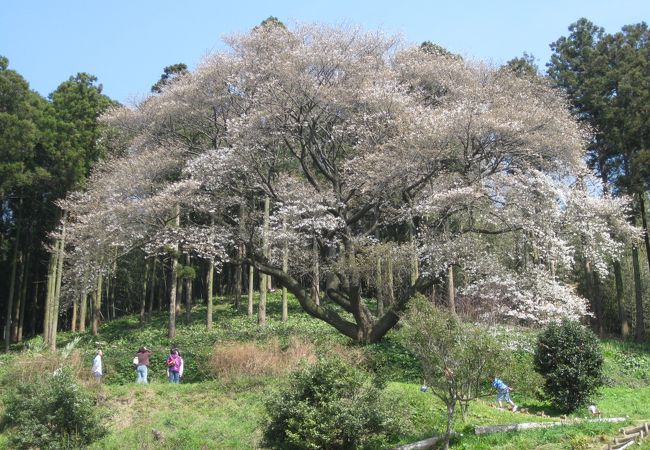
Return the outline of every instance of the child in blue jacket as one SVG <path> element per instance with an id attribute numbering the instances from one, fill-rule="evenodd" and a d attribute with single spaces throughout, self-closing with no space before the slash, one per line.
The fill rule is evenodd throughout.
<path id="1" fill-rule="evenodd" d="M 505 401 L 509 403 L 512 407 L 512 411 L 516 412 L 518 408 L 516 404 L 512 401 L 510 397 L 510 393 L 511 389 L 500 379 L 493 375 L 490 377 L 491 381 L 491 385 L 497 389 L 497 395 L 496 399 L 498 403 L 500 408 L 502 407 L 502 402 Z"/>

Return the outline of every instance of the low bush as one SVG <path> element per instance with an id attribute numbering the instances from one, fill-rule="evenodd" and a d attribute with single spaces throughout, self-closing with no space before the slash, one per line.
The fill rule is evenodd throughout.
<path id="1" fill-rule="evenodd" d="M 291 374 L 287 384 L 277 392 L 269 397 L 265 404 L 268 415 L 264 433 L 264 444 L 272 448 L 291 449 L 329 449 L 381 448 L 405 425 L 397 419 L 403 415 L 397 412 L 398 402 L 386 398 L 381 387 L 370 374 L 352 366 L 338 358 L 319 358 L 317 362 L 311 365 L 304 364 L 301 368 Z"/>
<path id="2" fill-rule="evenodd" d="M 23 449 L 34 448 L 48 449 L 71 448 L 85 448 L 88 444 L 104 435 L 106 431 L 100 420 L 92 394 L 79 384 L 75 378 L 71 367 L 65 366 L 44 377 L 27 382 L 21 382 L 7 391 L 3 399 L 4 407 L 4 423 L 10 430 L 10 437 L 9 441 L 11 448 Z"/>
<path id="3" fill-rule="evenodd" d="M 554 407 L 563 412 L 572 412 L 581 407 L 587 405 L 598 389 L 603 383 L 603 358 L 599 340 L 593 332 L 577 322 L 565 320 L 561 323 L 553 323 L 543 332 L 539 335 L 534 357 L 535 370 L 544 377 L 544 393 L 546 398 L 550 400 Z"/>

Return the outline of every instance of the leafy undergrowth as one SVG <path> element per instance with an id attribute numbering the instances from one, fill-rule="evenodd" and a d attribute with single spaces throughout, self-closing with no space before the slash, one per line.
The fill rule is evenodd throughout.
<path id="1" fill-rule="evenodd" d="M 215 306 L 213 331 L 205 328 L 205 307 L 196 307 L 190 324 L 184 323 L 184 313 L 178 319 L 177 339 L 171 340 L 166 337 L 167 318 L 165 312 L 157 313 L 142 326 L 136 317 L 123 318 L 103 325 L 97 339 L 88 334 L 60 333 L 59 348 L 75 340 L 82 371 L 89 371 L 94 351 L 99 345 L 105 352 L 105 382 L 97 393 L 98 407 L 107 414 L 109 433 L 90 448 L 120 449 L 124 448 L 145 449 L 243 449 L 260 448 L 262 432 L 260 425 L 265 417 L 263 401 L 287 376 L 281 372 L 216 376 L 211 357 L 216 350 L 241 343 L 248 349 L 253 342 L 261 348 L 289 350 L 296 339 L 310 346 L 315 353 L 334 350 L 347 355 L 384 379 L 388 389 L 404 406 L 403 413 L 411 425 L 405 428 L 395 446 L 427 438 L 443 430 L 446 418 L 442 403 L 429 393 L 420 392 L 421 381 L 418 363 L 391 333 L 381 343 L 361 348 L 352 344 L 329 326 L 306 315 L 294 299 L 290 300 L 289 321 L 283 324 L 279 319 L 279 292 L 275 292 L 269 298 L 267 326 L 263 328 L 257 326 L 256 317 L 247 317 L 244 311 L 235 311 L 230 304 L 222 300 Z M 584 449 L 601 447 L 617 434 L 621 424 L 589 423 L 522 432 L 475 436 L 474 426 L 557 420 L 559 415 L 534 396 L 530 351 L 531 331 L 510 331 L 510 339 L 521 342 L 513 348 L 513 357 L 504 363 L 504 377 L 515 384 L 514 401 L 529 410 L 529 415 L 494 409 L 492 395 L 471 404 L 467 417 L 455 421 L 455 429 L 460 435 L 451 448 L 466 449 Z M 596 402 L 604 417 L 629 416 L 631 420 L 650 419 L 650 347 L 607 339 L 603 344 L 607 382 Z M 19 366 L 32 354 L 46 371 L 50 363 L 40 340 L 36 338 L 0 357 L 0 383 L 10 383 L 19 372 L 32 369 Z M 185 378 L 179 386 L 166 383 L 164 361 L 172 344 L 180 348 L 186 363 Z M 131 362 L 134 352 L 143 345 L 153 349 L 149 386 L 134 385 L 135 375 Z M 7 432 L 0 432 L 0 449 L 7 446 Z M 572 417 L 587 417 L 587 410 L 580 410 Z M 551 417 L 544 418 L 534 414 L 541 411 Z"/>

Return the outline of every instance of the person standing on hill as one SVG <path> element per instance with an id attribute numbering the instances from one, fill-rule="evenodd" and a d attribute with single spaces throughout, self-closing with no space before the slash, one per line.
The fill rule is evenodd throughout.
<path id="1" fill-rule="evenodd" d="M 180 380 L 180 375 L 182 360 L 179 354 L 177 349 L 172 349 L 171 353 L 167 359 L 168 375 L 169 383 L 173 383 L 178 384 Z"/>
<path id="2" fill-rule="evenodd" d="M 97 350 L 94 358 L 92 367 L 91 371 L 97 383 L 101 383 L 101 381 L 103 374 L 103 363 L 102 359 L 103 355 L 103 350 Z"/>
<path id="3" fill-rule="evenodd" d="M 136 370 L 137 376 L 136 383 L 141 384 L 148 384 L 148 374 L 149 360 L 151 353 L 151 351 L 145 347 L 141 347 L 136 354 L 137 361 Z"/>

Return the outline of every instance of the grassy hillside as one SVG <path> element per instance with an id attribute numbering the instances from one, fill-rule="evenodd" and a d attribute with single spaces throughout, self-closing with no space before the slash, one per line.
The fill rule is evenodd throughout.
<path id="1" fill-rule="evenodd" d="M 391 334 L 382 343 L 362 348 L 353 345 L 327 325 L 306 316 L 293 301 L 290 306 L 290 319 L 286 324 L 280 321 L 278 292 L 270 300 L 268 325 L 262 329 L 256 325 L 256 318 L 235 311 L 225 301 L 216 304 L 214 330 L 207 332 L 204 325 L 205 310 L 199 307 L 194 313 L 191 325 L 179 318 L 177 338 L 171 342 L 166 336 L 166 317 L 163 312 L 142 326 L 133 316 L 103 325 L 98 338 L 64 332 L 59 339 L 60 347 L 75 342 L 69 358 L 74 360 L 81 378 L 87 379 L 95 347 L 103 347 L 105 354 L 105 383 L 99 387 L 89 385 L 96 395 L 98 407 L 110 432 L 91 448 L 246 449 L 259 448 L 265 415 L 264 398 L 286 380 L 288 370 L 297 365 L 299 357 L 331 352 L 358 362 L 365 368 L 377 372 L 386 382 L 388 393 L 402 412 L 405 424 L 401 434 L 392 444 L 397 445 L 427 438 L 443 429 L 445 418 L 442 404 L 431 395 L 421 393 L 417 363 Z M 456 431 L 463 434 L 453 446 L 460 449 L 593 448 L 616 434 L 620 424 L 587 424 L 527 432 L 497 434 L 479 437 L 472 434 L 476 425 L 555 420 L 530 414 L 520 414 L 495 409 L 489 397 L 472 404 L 467 417 L 456 421 Z M 629 416 L 630 420 L 650 419 L 650 358 L 647 347 L 606 340 L 603 344 L 608 382 L 597 403 L 605 416 Z M 7 386 L 35 371 L 50 371 L 58 358 L 43 352 L 38 339 L 33 339 L 10 354 L 0 356 L 0 383 Z M 186 363 L 185 377 L 180 385 L 167 385 L 164 362 L 171 345 L 179 346 Z M 149 386 L 136 385 L 131 361 L 136 350 L 143 344 L 153 350 Z M 504 378 L 516 381 L 514 386 L 523 386 L 535 379 L 523 350 L 504 369 Z M 552 416 L 553 412 L 548 406 L 520 392 L 514 392 L 514 400 L 532 412 L 543 411 Z M 512 339 L 525 349 L 535 336 L 528 332 L 510 332 Z M 7 446 L 7 429 L 0 436 L 0 448 Z M 585 416 L 587 411 L 579 411 L 576 416 Z"/>

